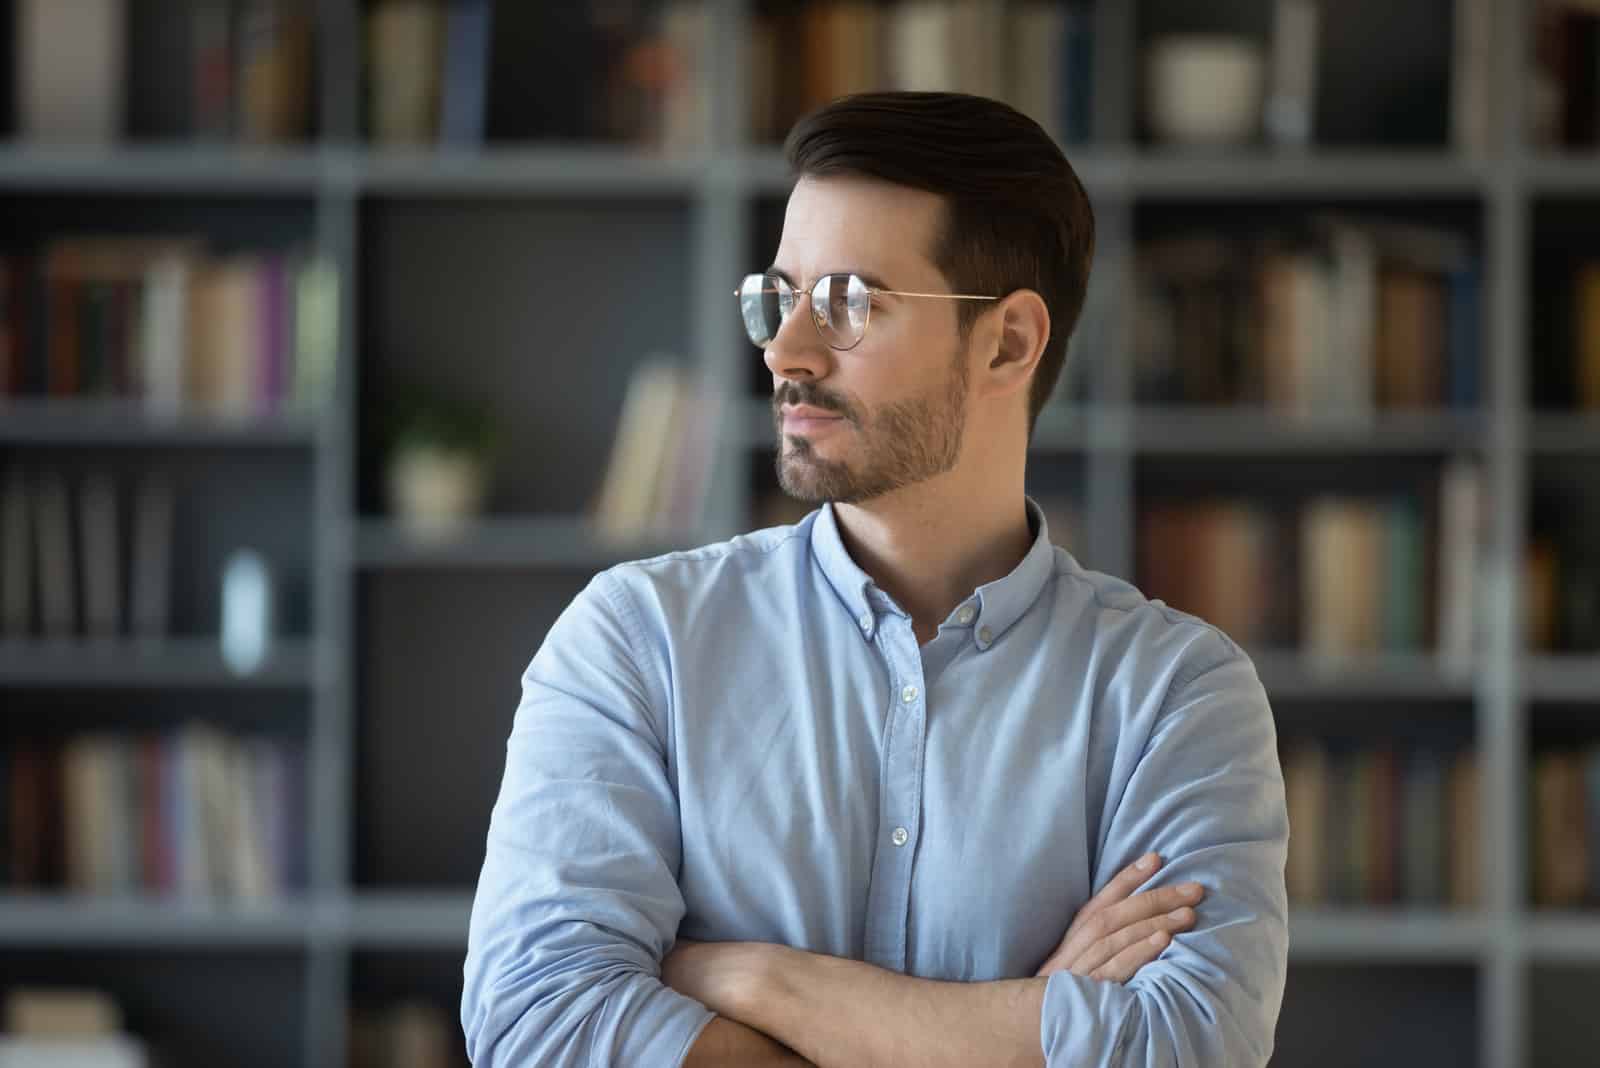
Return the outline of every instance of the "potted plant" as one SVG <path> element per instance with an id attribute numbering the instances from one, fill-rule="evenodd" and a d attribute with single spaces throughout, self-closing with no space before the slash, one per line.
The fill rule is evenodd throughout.
<path id="1" fill-rule="evenodd" d="M 386 483 L 390 510 L 409 531 L 429 539 L 451 533 L 482 510 L 498 436 L 486 403 L 475 403 L 415 384 L 403 385 L 389 414 Z"/>

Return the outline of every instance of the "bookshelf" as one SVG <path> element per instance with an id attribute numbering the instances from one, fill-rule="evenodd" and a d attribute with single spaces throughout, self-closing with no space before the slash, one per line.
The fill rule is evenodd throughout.
<path id="1" fill-rule="evenodd" d="M 265 673 L 237 680 L 205 638 L 169 643 L 154 655 L 128 643 L 0 642 L 0 693 L 10 715 L 41 716 L 78 690 L 246 702 L 290 699 L 308 748 L 308 886 L 290 899 L 256 908 L 18 894 L 0 897 L 0 970 L 11 977 L 92 979 L 104 966 L 115 993 L 133 991 L 148 964 L 160 1030 L 240 1063 L 340 1065 L 351 1039 L 346 1008 L 377 993 L 386 962 L 433 990 L 458 982 L 475 870 L 520 671 L 555 614 L 597 568 L 747 530 L 769 475 L 772 430 L 727 293 L 764 247 L 789 180 L 776 150 L 743 137 L 746 31 L 756 0 L 710 0 L 703 78 L 714 87 L 701 149 L 665 153 L 564 138 L 494 142 L 479 151 L 372 148 L 359 134 L 360 2 L 319 3 L 317 139 L 297 147 L 264 149 L 143 141 L 101 150 L 0 144 L 0 204 L 8 220 L 38 211 L 37 234 L 80 211 L 102 220 L 144 204 L 170 229 L 197 215 L 225 232 L 278 225 L 303 232 L 341 271 L 340 337 L 331 404 L 321 416 L 227 425 L 195 417 L 154 425 L 126 406 L 13 400 L 0 407 L 0 464 L 38 454 L 151 456 L 223 477 L 266 463 L 303 510 L 265 516 L 306 578 L 304 635 L 283 644 Z M 1600 913 L 1534 909 L 1526 889 L 1529 751 L 1542 706 L 1600 706 L 1600 653 L 1523 651 L 1521 562 L 1530 525 L 1529 489 L 1546 461 L 1600 470 L 1600 416 L 1543 409 L 1528 403 L 1534 264 L 1541 212 L 1600 200 L 1600 160 L 1533 149 L 1515 116 L 1532 22 L 1524 4 L 1496 0 L 1496 89 L 1509 102 L 1489 154 L 1468 158 L 1438 146 L 1337 144 L 1300 151 L 1175 152 L 1145 145 L 1138 127 L 1137 55 L 1148 26 L 1183 24 L 1175 3 L 1101 3 L 1095 8 L 1093 143 L 1067 150 L 1097 207 L 1099 246 L 1089 300 L 1069 357 L 1085 372 L 1081 396 L 1062 391 L 1038 424 L 1030 473 L 1078 495 L 1086 566 L 1133 576 L 1138 515 L 1149 472 L 1175 462 L 1251 463 L 1285 481 L 1311 465 L 1431 464 L 1459 450 L 1481 455 L 1495 509 L 1487 540 L 1486 647 L 1467 672 L 1449 672 L 1428 654 L 1382 656 L 1328 670 L 1287 649 L 1255 650 L 1266 689 L 1298 722 L 1346 707 L 1371 718 L 1427 701 L 1432 716 L 1466 718 L 1481 760 L 1483 904 L 1478 909 L 1329 907 L 1293 911 L 1290 988 L 1279 1035 L 1286 1062 L 1324 1042 L 1341 1063 L 1354 1059 L 1327 1020 L 1404 1005 L 1459 1031 L 1449 1046 L 1486 1067 L 1563 1062 L 1561 988 L 1600 991 Z M 1151 215 L 1299 211 L 1326 203 L 1447 209 L 1472 221 L 1485 267 L 1484 401 L 1476 410 L 1386 413 L 1362 429 L 1287 421 L 1260 410 L 1142 406 L 1126 363 L 1128 298 L 1139 231 Z M 715 486 L 702 530 L 608 545 L 578 518 L 578 482 L 597 477 L 627 371 L 648 348 L 688 353 L 727 387 Z M 446 543 L 417 542 L 383 514 L 370 429 L 374 411 L 399 373 L 502 396 L 504 414 L 530 410 L 554 426 L 528 429 L 489 516 Z M 560 271 L 590 241 L 624 285 L 656 287 L 636 316 L 617 316 L 586 280 L 562 289 Z M 518 343 L 569 301 L 583 313 L 548 350 L 526 354 Z M 489 268 L 451 278 L 438 266 L 477 256 L 530 284 L 479 295 Z M 288 1025 L 282 1035 L 240 1060 L 238 1043 Z M 454 332 L 483 354 L 439 360 Z M 210 980 L 228 1001 L 195 1003 L 185 991 Z M 208 1021 L 245 1016 L 232 1044 Z M 473 323 L 475 299 L 504 311 Z M 1220 5 L 1257 19 L 1263 4 Z"/>

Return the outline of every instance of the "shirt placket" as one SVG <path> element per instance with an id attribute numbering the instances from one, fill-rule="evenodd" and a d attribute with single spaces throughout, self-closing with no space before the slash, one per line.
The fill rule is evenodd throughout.
<path id="1" fill-rule="evenodd" d="M 876 635 L 887 660 L 891 682 L 881 774 L 879 829 L 868 899 L 864 952 L 867 962 L 899 972 L 905 971 L 910 882 L 920 827 L 926 696 L 920 653 L 910 620 L 898 615 L 887 615 Z"/>

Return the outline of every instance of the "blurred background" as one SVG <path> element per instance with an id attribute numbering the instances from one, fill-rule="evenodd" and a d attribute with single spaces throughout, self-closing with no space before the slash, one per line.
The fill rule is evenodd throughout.
<path id="1" fill-rule="evenodd" d="M 797 115 L 835 95 L 867 88 L 953 88 L 1011 100 L 1057 137 L 1091 192 L 1100 231 L 1091 292 L 1062 383 L 1034 438 L 1028 484 L 1077 558 L 1220 624 L 1252 651 L 1275 706 L 1293 822 L 1291 967 L 1274 1064 L 1591 1065 L 1600 976 L 1600 8 L 1593 0 L 1125 0 L 929 0 L 775 3 L 764 0 L 2 0 L 0 19 L 0 983 L 6 1063 L 60 1066 L 71 1035 L 88 1065 L 464 1065 L 457 1013 L 469 905 L 523 669 L 558 613 L 598 568 L 799 516 L 775 488 L 768 376 L 741 331 L 732 294 L 738 278 L 771 262 L 789 183 L 776 146 Z"/>

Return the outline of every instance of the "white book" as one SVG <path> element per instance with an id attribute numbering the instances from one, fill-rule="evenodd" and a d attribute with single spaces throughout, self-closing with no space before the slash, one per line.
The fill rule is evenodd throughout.
<path id="1" fill-rule="evenodd" d="M 130 629 L 135 635 L 146 638 L 163 638 L 168 635 L 170 622 L 170 578 L 173 534 L 174 490 L 169 478 L 160 472 L 148 472 L 137 486 L 134 504 L 134 523 L 131 571 L 131 608 Z"/>
<path id="2" fill-rule="evenodd" d="M 188 295 L 190 280 L 189 261 L 181 255 L 159 257 L 147 270 L 143 289 L 139 342 L 139 374 L 147 415 L 158 420 L 174 420 L 183 412 L 189 352 L 189 318 Z"/>
<path id="3" fill-rule="evenodd" d="M 1331 357 L 1323 379 L 1327 389 L 1322 405 L 1331 415 L 1346 421 L 1369 422 L 1374 414 L 1374 357 L 1376 338 L 1378 267 L 1377 250 L 1369 235 L 1354 227 L 1335 227 L 1331 236 L 1332 265 L 1329 292 L 1330 301 Z"/>
<path id="4" fill-rule="evenodd" d="M 1004 6 L 1001 0 L 956 0 L 953 32 L 955 75 L 954 89 L 959 92 L 992 98 L 1003 98 L 1007 90 L 1006 57 L 1002 54 L 1006 43 L 1006 22 Z"/>
<path id="5" fill-rule="evenodd" d="M 908 0 L 889 9 L 887 31 L 888 86 L 896 90 L 919 91 L 949 91 L 955 86 L 955 7 L 952 0 Z"/>
<path id="6" fill-rule="evenodd" d="M 662 35 L 678 66 L 679 75 L 666 89 L 663 102 L 662 144 L 670 152 L 700 147 L 705 144 L 711 91 L 706 62 L 706 46 L 711 42 L 710 7 L 699 0 L 668 0 L 661 14 Z"/>
<path id="7" fill-rule="evenodd" d="M 65 478 L 59 471 L 40 471 L 37 482 L 36 511 L 36 541 L 41 607 L 41 631 L 46 636 L 60 638 L 75 636 L 78 627 L 76 578 L 69 511 L 69 496 Z"/>
<path id="8" fill-rule="evenodd" d="M 1282 146 L 1305 147 L 1312 142 L 1316 103 L 1319 14 L 1317 0 L 1275 0 L 1267 93 L 1264 104 L 1263 119 L 1268 141 Z"/>
<path id="9" fill-rule="evenodd" d="M 1456 0 L 1454 15 L 1454 36 L 1451 72 L 1451 129 L 1453 145 L 1458 152 L 1471 157 L 1484 157 L 1490 153 L 1495 142 L 1495 125 L 1498 118 L 1498 97 L 1494 91 L 1493 66 L 1496 0 Z"/>
<path id="10" fill-rule="evenodd" d="M 32 630 L 33 555 L 28 479 L 20 466 L 13 465 L 8 468 L 0 495 L 0 632 L 10 638 L 26 637 Z"/>
<path id="11" fill-rule="evenodd" d="M 0 1036 L 0 1068 L 147 1068 L 149 1062 L 147 1050 L 143 1043 L 127 1035 L 75 1038 Z"/>
<path id="12" fill-rule="evenodd" d="M 271 895 L 268 864 L 265 856 L 264 813 L 259 794 L 254 755 L 247 741 L 238 740 L 230 743 L 226 754 L 229 765 L 229 781 L 235 830 L 231 843 L 231 881 L 234 897 L 246 901 L 264 901 Z"/>
<path id="13" fill-rule="evenodd" d="M 1065 91 L 1064 44 L 1068 13 L 1065 7 L 1054 0 L 1032 0 L 1011 7 L 1009 18 L 1010 79 L 1007 100 L 1013 107 L 1032 118 L 1059 142 L 1065 138 L 1064 95 Z"/>
<path id="14" fill-rule="evenodd" d="M 121 136 L 126 84 L 125 0 L 18 0 L 16 7 L 16 103 L 19 135 L 26 139 L 56 143 L 106 144 Z"/>
<path id="15" fill-rule="evenodd" d="M 640 365 L 630 379 L 609 462 L 595 510 L 595 523 L 601 532 L 614 539 L 636 536 L 650 523 L 655 500 L 654 488 L 667 468 L 672 422 L 675 415 L 677 384 L 681 373 L 675 362 L 659 357 L 648 358 Z"/>
<path id="16" fill-rule="evenodd" d="M 80 484 L 80 522 L 83 568 L 85 633 L 97 637 L 113 637 L 121 632 L 121 574 L 116 502 L 116 487 L 113 477 L 104 470 L 85 475 Z"/>

